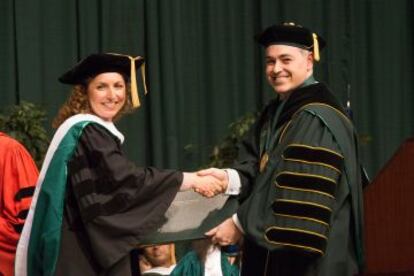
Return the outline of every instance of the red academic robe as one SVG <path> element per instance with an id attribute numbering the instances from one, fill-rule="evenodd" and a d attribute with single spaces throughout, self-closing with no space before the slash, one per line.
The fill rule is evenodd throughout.
<path id="1" fill-rule="evenodd" d="M 28 212 L 38 175 L 38 170 L 31 156 L 23 146 L 15 140 L 0 132 L 0 275 L 9 276 L 13 276 L 14 266 L 14 260 L 17 243 L 22 229 L 24 221 Z"/>

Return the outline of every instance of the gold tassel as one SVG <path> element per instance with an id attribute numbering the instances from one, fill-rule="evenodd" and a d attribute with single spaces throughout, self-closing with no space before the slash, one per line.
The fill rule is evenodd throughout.
<path id="1" fill-rule="evenodd" d="M 134 57 L 127 55 L 115 53 L 107 53 L 109 54 L 119 56 L 127 57 L 130 61 L 130 74 L 131 94 L 131 98 L 132 106 L 133 108 L 137 108 L 140 106 L 138 86 L 137 83 L 136 72 L 135 61 L 137 60 L 144 59 L 140 56 Z M 141 68 L 141 72 L 143 79 L 144 93 L 147 94 L 146 80 L 145 77 L 145 67 L 144 69 L 145 64 L 143 63 Z"/>
<path id="2" fill-rule="evenodd" d="M 320 60 L 319 45 L 318 41 L 317 36 L 315 33 L 312 34 L 313 38 L 313 49 L 314 59 L 315 61 L 319 61 Z"/>
<path id="3" fill-rule="evenodd" d="M 130 75 L 131 83 L 131 93 L 132 107 L 134 108 L 138 108 L 140 105 L 140 103 L 138 95 L 138 89 L 136 77 L 136 73 L 135 62 L 136 58 L 135 58 L 128 56 L 131 62 L 131 77 Z"/>
<path id="4" fill-rule="evenodd" d="M 145 61 L 141 66 L 141 72 L 143 83 L 144 89 L 144 93 L 146 96 L 147 92 L 146 77 Z"/>

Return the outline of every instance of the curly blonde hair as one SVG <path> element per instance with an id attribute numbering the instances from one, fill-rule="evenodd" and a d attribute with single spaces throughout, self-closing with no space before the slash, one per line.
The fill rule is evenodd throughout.
<path id="1" fill-rule="evenodd" d="M 87 86 L 90 80 L 88 80 L 86 85 L 81 84 L 73 86 L 71 93 L 68 98 L 66 102 L 62 105 L 52 123 L 52 128 L 58 128 L 65 120 L 74 115 L 79 114 L 90 114 L 92 113 L 87 92 Z M 122 108 L 114 118 L 114 122 L 115 121 L 119 120 L 123 115 L 132 111 L 132 105 L 130 96 L 130 84 L 126 82 L 126 100 L 124 105 Z"/>

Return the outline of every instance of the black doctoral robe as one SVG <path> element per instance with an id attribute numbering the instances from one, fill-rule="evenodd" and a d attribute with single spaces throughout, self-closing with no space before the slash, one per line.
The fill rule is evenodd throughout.
<path id="1" fill-rule="evenodd" d="M 293 91 L 286 101 L 273 101 L 265 109 L 251 133 L 241 145 L 239 163 L 234 167 L 239 173 L 242 182 L 241 203 L 237 214 L 245 233 L 245 246 L 243 250 L 242 275 L 352 275 L 359 272 L 363 264 L 362 227 L 362 188 L 356 135 L 352 124 L 341 107 L 325 85 L 317 83 Z M 267 163 L 262 161 L 265 154 L 269 156 Z"/>
<path id="2" fill-rule="evenodd" d="M 127 159 L 121 149 L 121 145 L 118 139 L 107 130 L 98 124 L 91 123 L 84 129 L 68 166 L 68 173 L 69 177 L 65 197 L 60 250 L 56 267 L 56 275 L 76 276 L 83 275 L 131 275 L 131 265 L 129 253 L 140 243 L 140 238 L 161 226 L 164 220 L 164 214 L 178 191 L 183 177 L 181 172 L 138 167 Z"/>

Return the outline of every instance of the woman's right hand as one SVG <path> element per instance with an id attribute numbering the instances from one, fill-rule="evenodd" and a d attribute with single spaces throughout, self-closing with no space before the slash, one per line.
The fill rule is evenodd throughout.
<path id="1" fill-rule="evenodd" d="M 219 169 L 212 168 L 194 173 L 184 173 L 184 177 L 182 187 L 181 185 L 181 190 L 192 189 L 202 195 L 206 197 L 213 197 L 218 194 L 223 193 L 227 190 L 228 180 L 227 172 Z"/>

